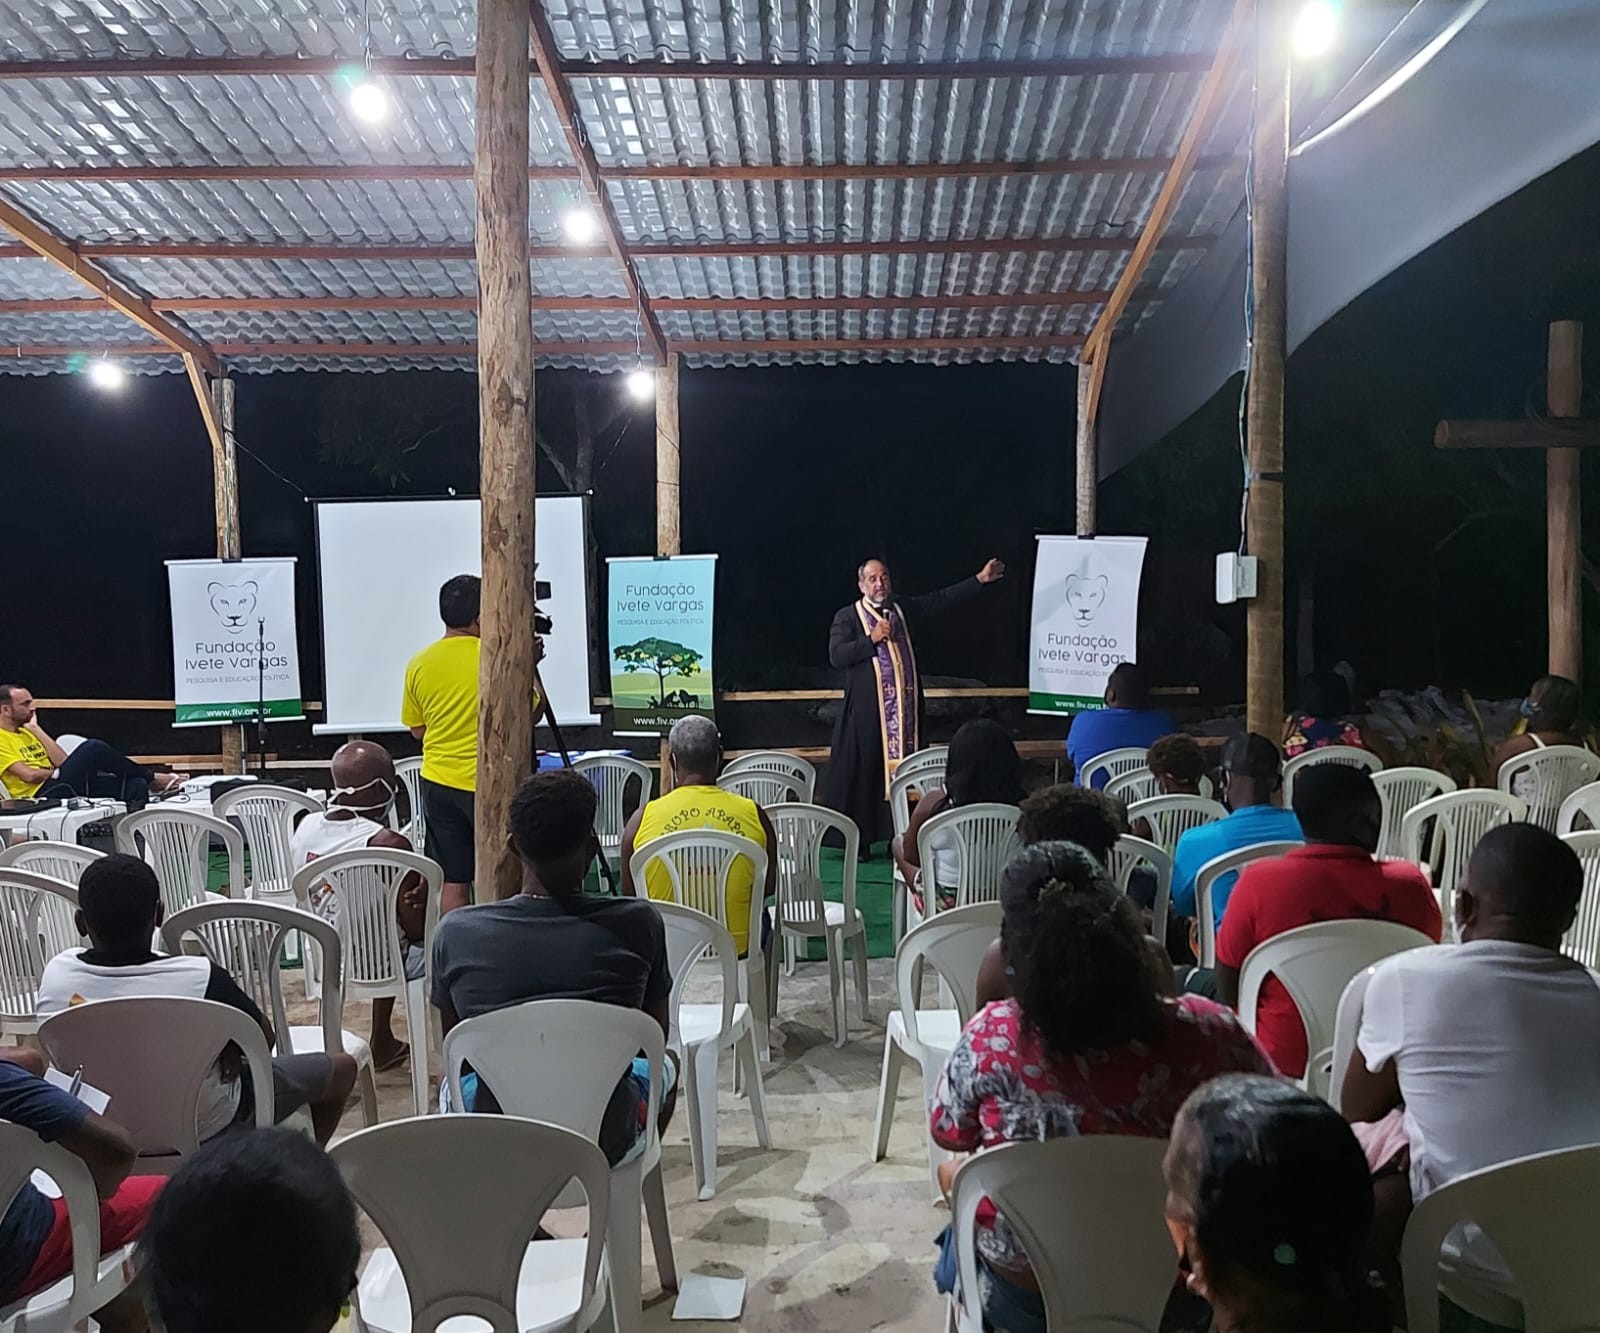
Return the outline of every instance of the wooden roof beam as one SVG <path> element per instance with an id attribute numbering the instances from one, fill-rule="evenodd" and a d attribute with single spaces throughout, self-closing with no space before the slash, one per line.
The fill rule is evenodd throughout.
<path id="1" fill-rule="evenodd" d="M 1098 305 L 1111 295 L 1106 290 L 1066 291 L 1035 292 L 786 297 L 780 298 L 717 297 L 707 298 L 655 298 L 652 303 L 657 312 L 708 313 L 792 313 L 823 309 L 866 311 L 894 308 L 987 309 Z M 226 312 L 387 311 L 476 311 L 476 297 L 394 296 L 241 297 L 211 296 L 154 299 L 149 303 L 159 312 L 198 311 Z M 0 314 L 89 314 L 104 309 L 104 302 L 91 298 L 0 300 Z M 607 296 L 535 297 L 530 307 L 536 312 L 561 312 L 633 310 L 632 298 Z"/>
<path id="2" fill-rule="evenodd" d="M 892 163 L 709 164 L 599 165 L 585 137 L 574 151 L 588 159 L 579 165 L 530 164 L 530 181 L 580 182 L 590 191 L 590 175 L 596 180 L 769 182 L 823 180 L 904 180 L 990 178 L 1077 175 L 1173 173 L 1177 159 L 1148 157 L 1084 158 L 1019 161 Z M 0 166 L 0 181 L 29 182 L 71 181 L 84 183 L 290 181 L 326 182 L 471 181 L 471 163 L 128 164 L 104 165 L 10 165 Z M 1192 161 L 1189 170 L 1221 170 L 1243 162 L 1233 155 L 1220 155 Z M 597 186 L 590 194 L 602 199 L 608 198 Z"/>
<path id="3" fill-rule="evenodd" d="M 1214 115 L 1238 72 L 1240 52 L 1251 30 L 1258 0 L 1237 0 L 1222 42 L 1203 82 L 1173 161 L 1131 256 L 1088 338 L 1081 359 L 1090 363 L 1090 379 L 1079 406 L 1080 418 L 1078 425 L 1079 437 L 1092 439 L 1107 366 L 1109 348 L 1114 331 L 1150 261 L 1191 176 L 1205 164 L 1199 150 Z"/>
<path id="4" fill-rule="evenodd" d="M 167 348 L 191 358 L 208 373 L 219 376 L 222 372 L 220 361 L 212 349 L 181 327 L 153 309 L 146 298 L 119 283 L 96 265 L 79 254 L 74 247 L 7 199 L 0 198 L 0 225 L 14 233 L 24 246 L 68 273 L 78 281 L 93 290 L 107 303 L 161 341 Z"/>
<path id="5" fill-rule="evenodd" d="M 631 243 L 629 252 L 637 259 L 768 257 L 772 256 L 831 257 L 890 255 L 1112 253 L 1133 250 L 1138 238 L 1090 236 L 1040 237 L 1036 236 L 848 241 L 777 240 L 773 241 L 705 240 Z M 403 262 L 475 260 L 473 244 L 362 243 L 328 244 L 261 242 L 134 241 L 81 243 L 75 248 L 85 259 L 112 258 L 134 260 L 176 259 L 337 261 L 356 260 Z M 541 260 L 587 259 L 608 256 L 609 250 L 596 246 L 532 245 L 529 258 Z M 1206 249 L 1215 238 L 1209 235 L 1173 239 L 1162 244 L 1171 249 Z M 35 257 L 27 247 L 0 245 L 0 259 Z"/>
<path id="6" fill-rule="evenodd" d="M 1083 345 L 1083 334 L 1053 334 L 1049 335 L 963 336 L 916 338 L 846 339 L 687 340 L 670 342 L 668 351 L 685 355 L 838 352 L 1027 350 L 1040 351 L 1072 349 Z M 229 358 L 278 357 L 289 359 L 383 359 L 423 357 L 475 359 L 476 341 L 446 343 L 339 343 L 311 342 L 218 343 L 216 353 Z M 636 351 L 633 341 L 534 341 L 535 358 L 560 356 L 629 357 Z M 0 362 L 21 359 L 73 356 L 102 348 L 70 344 L 0 345 Z M 113 358 L 169 356 L 175 350 L 163 343 L 114 345 L 104 350 Z"/>
<path id="7" fill-rule="evenodd" d="M 993 60 L 860 62 L 744 61 L 561 59 L 558 68 L 568 78 L 745 80 L 750 81 L 813 80 L 817 81 L 1083 77 L 1198 72 L 1208 68 L 1213 57 L 1204 51 Z M 320 56 L 236 56 L 210 57 L 157 55 L 54 60 L 0 60 L 0 80 L 48 80 L 115 77 L 276 76 L 328 77 L 361 63 L 361 59 Z M 475 57 L 469 56 L 374 56 L 374 72 L 388 76 L 471 78 L 475 75 Z"/>
<path id="8" fill-rule="evenodd" d="M 582 124 L 580 112 L 570 85 L 559 69 L 559 54 L 553 30 L 542 0 L 529 0 L 530 44 L 539 75 L 561 127 L 604 240 L 622 270 L 624 282 L 637 305 L 641 329 L 641 341 L 651 346 L 657 367 L 666 367 L 668 356 L 666 341 L 627 247 L 623 229 L 605 185 L 594 149 Z"/>

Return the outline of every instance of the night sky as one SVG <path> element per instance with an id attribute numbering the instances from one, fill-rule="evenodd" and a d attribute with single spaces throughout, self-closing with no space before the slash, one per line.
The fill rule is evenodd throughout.
<path id="1" fill-rule="evenodd" d="M 1480 456 L 1435 452 L 1431 432 L 1440 416 L 1520 417 L 1541 399 L 1546 322 L 1558 316 L 1590 320 L 1586 376 L 1600 387 L 1600 153 L 1592 149 L 1443 242 L 1355 302 L 1290 362 L 1287 455 L 1291 616 L 1303 576 L 1314 605 L 1318 665 L 1349 659 L 1366 689 L 1434 683 L 1490 695 L 1517 694 L 1543 666 L 1544 648 L 1543 458 L 1532 451 Z M 924 672 L 1021 685 L 1033 534 L 1072 529 L 1073 367 L 862 367 L 683 372 L 683 550 L 720 553 L 717 666 L 722 689 L 827 685 L 826 632 L 831 612 L 854 596 L 853 569 L 869 553 L 885 556 L 905 591 L 922 591 L 974 572 L 988 554 L 1006 558 L 1013 576 L 969 615 L 918 631 Z M 11 594 L 0 641 L 0 676 L 24 680 L 39 696 L 166 697 L 172 685 L 163 559 L 213 554 L 210 452 L 187 382 L 173 375 L 133 380 L 119 397 L 102 396 L 78 379 L 0 377 L 0 438 L 14 507 L 34 543 L 11 553 Z M 1243 694 L 1243 610 L 1212 605 L 1212 557 L 1238 542 L 1237 382 L 1173 436 L 1101 487 L 1101 530 L 1150 534 L 1141 654 L 1160 683 L 1200 685 L 1205 706 L 1235 704 Z M 329 397 L 392 393 L 394 372 L 340 389 L 326 372 L 238 379 L 239 468 L 245 553 L 300 556 L 302 672 L 307 698 L 320 697 L 311 496 L 476 493 L 476 428 L 469 416 L 409 453 L 400 485 L 329 459 L 318 431 Z M 603 439 L 592 510 L 602 555 L 648 553 L 653 547 L 653 430 L 648 407 Z M 581 391 L 599 421 L 613 414 L 623 392 L 620 379 L 541 371 L 535 394 L 545 431 L 558 434 L 569 416 L 546 417 Z M 178 744 L 154 716 L 96 714 L 95 729 L 134 748 Z M 407 375 L 409 393 L 472 399 L 469 377 L 432 372 Z M 801 737 L 764 733 L 744 743 L 777 743 Z M 552 471 L 540 468 L 541 490 L 561 490 Z M 789 729 L 774 718 L 744 730 Z"/>

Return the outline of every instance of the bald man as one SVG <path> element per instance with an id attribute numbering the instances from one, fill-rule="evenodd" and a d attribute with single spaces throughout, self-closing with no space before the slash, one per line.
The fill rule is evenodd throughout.
<path id="1" fill-rule="evenodd" d="M 323 856 L 367 847 L 413 850 L 408 838 L 388 827 L 387 820 L 398 786 L 392 757 L 380 744 L 356 739 L 336 750 L 330 766 L 334 786 L 325 812 L 306 814 L 290 838 L 291 866 L 294 871 Z M 409 876 L 402 883 L 396 911 L 403 939 L 406 974 L 411 979 L 422 977 L 426 955 L 421 945 L 425 931 L 425 890 L 419 876 Z M 392 1031 L 393 998 L 374 1000 L 370 1044 L 376 1069 L 392 1069 L 407 1059 L 408 1045 L 397 1040 Z M 312 907 L 318 914 L 337 924 L 339 904 L 333 890 L 324 884 L 312 892 Z"/>
<path id="2" fill-rule="evenodd" d="M 1378 1220 L 1397 1245 L 1408 1205 L 1462 1176 L 1525 1156 L 1600 1142 L 1600 988 L 1595 973 L 1560 947 L 1584 892 L 1584 870 L 1576 854 L 1557 837 L 1530 823 L 1493 828 L 1478 842 L 1454 898 L 1460 944 L 1411 949 L 1377 964 L 1369 982 L 1354 1053 L 1344 1079 L 1341 1101 L 1347 1120 L 1373 1124 L 1402 1107 L 1409 1170 L 1378 1179 L 1410 1180 L 1391 1204 L 1380 1190 Z M 1445 1243 L 1441 1302 L 1458 1307 L 1444 1326 L 1478 1330 L 1519 1329 L 1525 1325 L 1516 1286 L 1494 1249 L 1478 1234 L 1455 1234 Z"/>

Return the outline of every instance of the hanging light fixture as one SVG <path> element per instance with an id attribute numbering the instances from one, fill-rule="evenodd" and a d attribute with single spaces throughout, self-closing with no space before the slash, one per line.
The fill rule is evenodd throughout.
<path id="1" fill-rule="evenodd" d="M 388 118 L 390 101 L 387 91 L 374 75 L 371 36 L 370 0 L 364 0 L 363 62 L 359 72 L 349 80 L 347 99 L 352 113 L 360 120 L 369 125 L 379 124 Z"/>
<path id="2" fill-rule="evenodd" d="M 594 212 L 586 205 L 578 205 L 565 212 L 561 219 L 561 225 L 569 241 L 582 245 L 592 243 L 598 234 L 599 224 Z"/>
<path id="3" fill-rule="evenodd" d="M 655 374 L 652 368 L 642 363 L 627 374 L 626 383 L 628 393 L 636 401 L 643 403 L 652 400 L 655 394 Z"/>
<path id="4" fill-rule="evenodd" d="M 1333 49 L 1338 40 L 1340 25 L 1339 5 L 1332 0 L 1309 0 L 1299 11 L 1293 24 L 1292 41 L 1295 55 L 1300 58 L 1314 59 L 1325 55 Z"/>
<path id="5" fill-rule="evenodd" d="M 124 369 L 103 353 L 100 358 L 91 361 L 87 368 L 86 374 L 92 386 L 104 392 L 118 392 L 125 386 L 127 377 Z"/>

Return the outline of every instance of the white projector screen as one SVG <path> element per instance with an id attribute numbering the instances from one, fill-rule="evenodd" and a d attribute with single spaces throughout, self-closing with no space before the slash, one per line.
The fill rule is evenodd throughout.
<path id="1" fill-rule="evenodd" d="M 404 670 L 412 655 L 444 632 L 438 613 L 438 588 L 453 575 L 481 572 L 480 502 L 476 499 L 317 501 L 316 522 L 324 672 L 324 721 L 314 728 L 318 733 L 401 732 L 400 709 Z M 541 670 L 558 722 L 595 725 L 587 659 L 590 632 L 587 617 L 582 497 L 541 497 L 536 500 L 536 542 L 539 580 L 551 584 L 551 594 L 540 606 L 554 621 Z"/>

